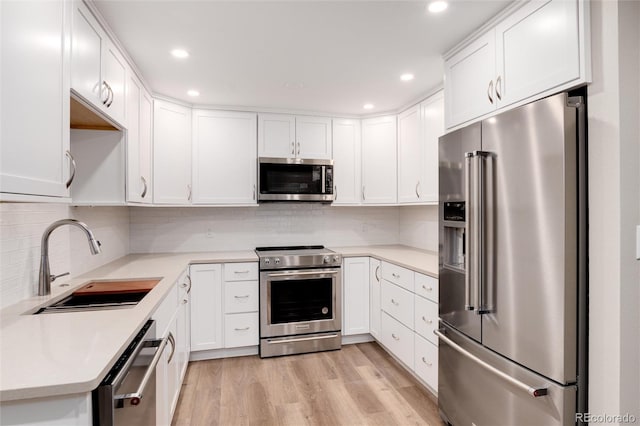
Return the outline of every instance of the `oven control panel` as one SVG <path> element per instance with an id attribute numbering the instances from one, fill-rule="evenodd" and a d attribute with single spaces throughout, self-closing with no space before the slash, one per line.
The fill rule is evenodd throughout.
<path id="1" fill-rule="evenodd" d="M 328 267 L 341 267 L 342 261 L 342 256 L 338 254 L 319 254 L 315 255 L 290 255 L 276 256 L 260 257 L 260 269 L 263 270 L 283 269 L 304 268 L 310 268 L 317 267 L 321 268 Z"/>

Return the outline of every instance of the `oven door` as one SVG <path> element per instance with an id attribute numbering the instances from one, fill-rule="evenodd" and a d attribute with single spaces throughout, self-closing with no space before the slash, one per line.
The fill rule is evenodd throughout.
<path id="1" fill-rule="evenodd" d="M 326 269 L 295 270 L 279 271 L 262 271 L 260 277 L 260 334 L 262 338 L 269 337 L 298 335 L 322 332 L 341 331 L 341 276 L 339 268 Z"/>

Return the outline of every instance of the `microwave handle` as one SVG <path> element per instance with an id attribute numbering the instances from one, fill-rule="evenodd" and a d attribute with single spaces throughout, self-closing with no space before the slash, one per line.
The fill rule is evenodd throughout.
<path id="1" fill-rule="evenodd" d="M 322 184 L 322 192 L 323 194 L 327 192 L 326 177 L 326 166 L 322 166 L 321 168 L 322 170 L 321 174 Z"/>

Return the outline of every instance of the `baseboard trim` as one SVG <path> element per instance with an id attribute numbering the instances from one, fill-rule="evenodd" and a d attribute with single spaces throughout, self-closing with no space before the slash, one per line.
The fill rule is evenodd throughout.
<path id="1" fill-rule="evenodd" d="M 250 356 L 258 354 L 258 345 L 252 346 L 236 348 L 230 348 L 211 350 L 198 351 L 190 353 L 189 361 L 198 361 L 233 357 Z"/>

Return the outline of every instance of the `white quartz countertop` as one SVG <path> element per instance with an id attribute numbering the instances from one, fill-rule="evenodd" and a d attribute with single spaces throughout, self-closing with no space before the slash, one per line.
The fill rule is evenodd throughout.
<path id="1" fill-rule="evenodd" d="M 253 249 L 244 251 L 152 254 L 126 256 L 80 276 L 69 280 L 60 279 L 52 284 L 52 295 L 29 298 L 0 311 L 0 402 L 8 401 L 89 392 L 97 387 L 102 379 L 136 334 L 149 318 L 189 264 L 258 261 Z M 63 298 L 90 280 L 125 279 L 132 278 L 163 278 L 136 307 L 123 309 L 30 315 L 41 307 Z M 379 246 L 330 247 L 345 257 L 369 256 L 394 263 L 421 273 L 437 277 L 438 265 L 437 253 L 398 245 Z"/>
<path id="2" fill-rule="evenodd" d="M 253 249 L 248 251 L 224 252 L 136 255 L 126 256 L 71 280 L 60 279 L 52 283 L 52 295 L 29 298 L 0 311 L 0 401 L 7 401 L 88 392 L 97 387 L 112 365 L 126 348 L 137 332 L 142 327 L 189 264 L 258 261 Z M 150 293 L 138 304 L 132 308 L 97 311 L 58 313 L 35 315 L 30 314 L 42 306 L 67 296 L 76 288 L 94 279 L 155 278 L 163 278 Z"/>
<path id="3" fill-rule="evenodd" d="M 352 257 L 369 256 L 401 266 L 423 274 L 438 278 L 438 252 L 423 250 L 401 245 L 374 245 L 371 246 L 328 247 L 341 254 L 345 257 Z"/>

